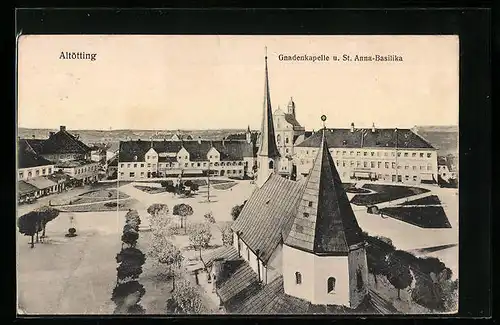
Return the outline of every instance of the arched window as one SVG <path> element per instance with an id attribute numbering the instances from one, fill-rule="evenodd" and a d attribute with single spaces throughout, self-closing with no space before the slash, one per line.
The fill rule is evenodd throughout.
<path id="1" fill-rule="evenodd" d="M 287 136 L 285 139 L 285 143 L 288 144 L 289 143 L 289 139 Z"/>
<path id="2" fill-rule="evenodd" d="M 271 161 L 269 161 L 269 169 L 274 169 L 274 163 L 271 159 Z"/>
<path id="3" fill-rule="evenodd" d="M 297 272 L 295 272 L 296 284 L 301 284 L 302 282 L 302 280 L 301 273 Z"/>
<path id="4" fill-rule="evenodd" d="M 280 135 L 277 135 L 277 143 L 279 144 L 281 140 L 281 139 Z"/>
<path id="5" fill-rule="evenodd" d="M 328 280 L 328 284 L 327 282 L 328 288 L 328 293 L 333 293 L 335 289 L 336 281 L 337 280 L 333 277 L 329 277 Z"/>

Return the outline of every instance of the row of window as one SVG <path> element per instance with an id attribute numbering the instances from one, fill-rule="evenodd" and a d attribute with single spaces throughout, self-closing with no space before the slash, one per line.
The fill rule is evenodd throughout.
<path id="1" fill-rule="evenodd" d="M 142 163 L 128 163 L 126 164 L 121 162 L 120 167 L 125 169 L 125 164 L 129 168 L 136 168 L 139 166 L 142 168 L 144 168 L 146 164 L 148 168 L 156 168 L 156 164 L 146 163 L 148 164 Z M 240 166 L 244 165 L 247 166 L 247 162 L 243 163 L 242 161 L 236 162 L 216 162 L 214 163 L 210 162 L 210 166 Z M 189 167 L 189 165 L 192 167 L 207 167 L 207 162 L 199 163 L 201 162 L 193 163 L 195 162 L 189 163 L 184 163 L 184 167 Z M 158 166 L 160 168 L 179 167 L 179 163 L 173 162 L 175 163 L 159 163 Z"/>
<path id="2" fill-rule="evenodd" d="M 43 168 L 41 169 L 36 169 L 35 172 L 35 176 L 40 176 L 40 172 L 41 174 L 42 175 L 50 175 L 52 172 L 52 168 Z M 27 173 L 27 177 L 29 178 L 33 177 L 33 174 L 31 170 L 30 169 Z M 20 171 L 19 173 L 19 177 L 20 179 L 24 178 L 24 171 Z"/>
<path id="3" fill-rule="evenodd" d="M 234 175 L 240 174 L 240 175 L 244 172 L 241 170 L 226 170 L 226 173 L 229 174 L 236 174 Z M 129 176 L 130 178 L 134 178 L 136 175 L 136 173 L 134 172 L 129 172 Z M 145 177 L 146 173 L 144 172 L 140 172 L 140 177 Z M 124 176 L 125 174 L 124 172 L 120 172 L 120 176 Z M 160 178 L 161 177 L 164 176 L 164 174 L 163 173 L 159 173 Z M 148 177 L 151 177 L 151 173 L 147 173 L 149 174 Z M 156 176 L 156 173 L 152 173 L 155 174 Z M 218 173 L 213 173 L 216 174 Z M 166 173 L 165 175 L 166 176 Z"/>
<path id="4" fill-rule="evenodd" d="M 335 291 L 336 281 L 335 277 L 329 277 L 327 280 L 327 292 L 330 293 L 334 293 Z M 295 281 L 297 285 L 303 284 L 302 283 L 302 276 L 300 272 L 295 272 Z"/>
<path id="5" fill-rule="evenodd" d="M 371 156 L 371 157 L 378 156 L 378 157 L 382 156 L 382 151 L 369 151 L 371 152 L 365 151 L 342 151 L 338 150 L 334 151 L 335 150 L 330 149 L 332 155 L 337 156 L 366 156 L 364 157 Z M 423 158 L 425 157 L 430 158 L 432 157 L 432 153 L 428 152 L 426 153 L 422 152 L 416 153 L 418 152 L 404 152 L 398 151 L 397 156 L 399 157 L 404 156 L 402 157 Z M 383 152 L 383 156 L 387 157 L 391 156 L 392 157 L 396 157 L 396 151 L 390 151 L 392 152 L 385 151 L 387 152 Z M 302 153 L 309 155 L 310 151 L 302 148 Z M 317 149 L 311 149 L 311 153 L 316 155 Z"/>
<path id="6" fill-rule="evenodd" d="M 354 161 L 341 161 L 337 160 L 335 163 L 337 167 L 352 167 L 357 166 L 355 167 L 374 168 L 381 168 L 390 169 L 388 168 L 396 169 L 396 164 L 395 162 L 390 163 L 388 162 L 383 162 L 377 161 L 379 162 L 372 161 L 370 162 L 366 161 L 360 162 L 362 161 L 356 161 L 356 165 Z M 425 165 L 427 166 L 423 165 L 418 166 L 414 165 L 413 166 L 405 165 L 403 170 L 410 170 L 410 168 L 415 171 L 418 169 L 423 170 L 427 169 L 428 171 L 432 170 L 432 165 L 430 164 Z M 398 164 L 397 169 L 402 169 L 404 166 Z"/>
<path id="7" fill-rule="evenodd" d="M 76 169 L 75 174 L 82 174 L 87 172 L 96 171 L 97 171 L 97 166 L 96 165 L 92 166 L 84 167 L 80 169 Z"/>

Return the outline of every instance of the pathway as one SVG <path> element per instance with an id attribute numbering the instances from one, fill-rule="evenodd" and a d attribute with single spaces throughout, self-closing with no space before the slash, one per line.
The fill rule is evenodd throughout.
<path id="1" fill-rule="evenodd" d="M 379 209 L 389 207 L 396 206 L 406 202 L 412 201 L 418 199 L 424 198 L 432 195 L 434 193 L 430 192 L 425 192 L 427 193 L 423 193 L 403 198 L 384 202 L 375 204 Z"/>

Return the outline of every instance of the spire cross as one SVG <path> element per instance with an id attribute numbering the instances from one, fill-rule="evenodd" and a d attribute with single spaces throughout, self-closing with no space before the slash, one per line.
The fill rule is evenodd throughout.
<path id="1" fill-rule="evenodd" d="M 323 128 L 326 129 L 326 119 L 327 119 L 326 115 L 322 115 L 321 118 L 323 124 Z"/>
<path id="2" fill-rule="evenodd" d="M 265 46 L 265 58 L 267 61 L 267 46 Z"/>

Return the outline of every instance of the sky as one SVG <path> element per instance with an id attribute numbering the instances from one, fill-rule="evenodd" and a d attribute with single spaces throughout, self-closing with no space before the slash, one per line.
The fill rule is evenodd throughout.
<path id="1" fill-rule="evenodd" d="M 243 128 L 260 129 L 264 91 L 264 55 L 267 48 L 271 102 L 274 110 L 280 107 L 284 110 L 291 96 L 295 100 L 297 120 L 308 129 L 316 129 L 322 126 L 320 115 L 327 115 L 327 127 L 349 127 L 352 121 L 358 127 L 371 127 L 372 123 L 381 127 L 411 127 L 415 125 L 458 125 L 459 83 L 459 36 L 235 36 L 57 35 L 29 35 L 20 37 L 18 47 L 18 127 L 55 129 L 64 124 L 70 129 L 145 129 L 149 130 Z M 397 55 L 403 57 L 403 62 L 332 61 L 331 56 L 344 56 Z M 279 55 L 329 55 L 329 62 L 280 61 Z M 60 59 L 61 52 L 77 52 L 96 53 L 96 61 Z"/>

